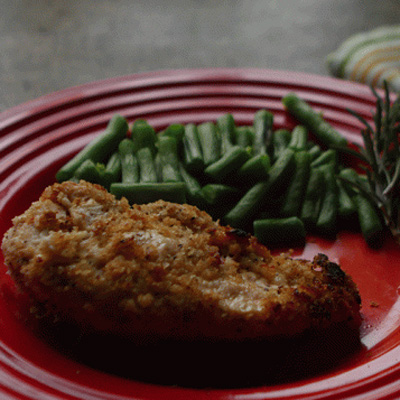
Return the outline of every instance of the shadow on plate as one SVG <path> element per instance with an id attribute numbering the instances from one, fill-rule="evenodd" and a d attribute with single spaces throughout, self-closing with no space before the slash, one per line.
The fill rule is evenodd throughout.
<path id="1" fill-rule="evenodd" d="M 142 345 L 135 345 L 123 339 L 101 335 L 89 335 L 83 336 L 73 327 L 59 327 L 55 329 L 42 326 L 38 332 L 42 338 L 66 356 L 95 369 L 125 378 L 153 384 L 168 385 L 196 388 L 243 388 L 287 383 L 324 374 L 337 368 L 349 361 L 361 348 L 358 331 L 350 330 L 346 327 L 338 326 L 330 330 L 317 333 L 308 333 L 294 339 L 283 339 L 272 342 L 228 343 L 222 342 L 216 343 L 202 342 L 186 343 L 172 341 Z"/>

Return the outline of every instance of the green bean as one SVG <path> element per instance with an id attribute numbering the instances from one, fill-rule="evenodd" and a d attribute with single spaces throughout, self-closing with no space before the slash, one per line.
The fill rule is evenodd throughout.
<path id="1" fill-rule="evenodd" d="M 184 125 L 180 124 L 170 124 L 160 135 L 172 136 L 177 142 L 179 148 L 182 143 L 185 129 Z"/>
<path id="2" fill-rule="evenodd" d="M 223 222 L 235 228 L 245 229 L 253 217 L 260 211 L 265 200 L 265 198 L 270 188 L 270 182 L 263 182 L 256 183 L 256 184 L 250 188 L 238 202 L 223 218 Z"/>
<path id="3" fill-rule="evenodd" d="M 157 181 L 159 182 L 163 182 L 163 173 L 162 168 L 163 166 L 161 162 L 160 157 L 158 153 L 156 153 L 156 154 L 154 157 L 154 161 L 157 177 Z"/>
<path id="4" fill-rule="evenodd" d="M 134 155 L 135 150 L 135 146 L 131 139 L 125 138 L 120 143 L 118 149 L 121 162 L 121 176 L 122 182 L 126 183 L 130 183 L 139 182 L 139 168 L 137 160 L 135 154 Z"/>
<path id="5" fill-rule="evenodd" d="M 359 222 L 362 234 L 365 240 L 369 247 L 374 248 L 380 248 L 383 243 L 383 234 L 384 230 L 380 216 L 375 206 L 365 197 L 360 194 L 355 196 L 355 201 L 357 209 Z"/>
<path id="6" fill-rule="evenodd" d="M 186 184 L 186 196 L 189 203 L 196 206 L 200 208 L 205 208 L 205 201 L 204 197 L 202 193 L 202 188 L 198 180 L 185 169 L 184 165 L 181 162 L 179 165 L 179 171 L 182 177 L 183 182 Z"/>
<path id="7" fill-rule="evenodd" d="M 156 152 L 156 146 L 157 136 L 155 131 L 153 127 L 145 120 L 141 119 L 137 119 L 133 124 L 131 131 L 131 138 L 135 146 L 134 153 L 141 148 L 146 147 L 150 148 L 154 156 Z"/>
<path id="8" fill-rule="evenodd" d="M 95 163 L 104 161 L 117 149 L 120 141 L 127 136 L 128 128 L 128 124 L 125 118 L 119 115 L 114 115 L 109 122 L 104 132 L 99 135 L 88 144 L 75 156 L 68 162 L 64 166 L 60 168 L 56 174 L 57 181 L 61 182 L 70 179 L 79 166 L 86 160 L 89 159 Z"/>
<path id="9" fill-rule="evenodd" d="M 350 195 L 346 189 L 343 183 L 340 179 L 337 179 L 338 195 L 338 215 L 344 218 L 348 218 L 356 213 L 356 207 L 354 202 Z"/>
<path id="10" fill-rule="evenodd" d="M 115 182 L 119 179 L 121 171 L 121 161 L 118 150 L 111 155 L 106 165 L 106 172 L 110 173 L 110 174 L 113 178 Z"/>
<path id="11" fill-rule="evenodd" d="M 263 109 L 256 112 L 254 116 L 253 122 L 254 136 L 254 144 L 253 146 L 254 150 L 254 154 L 267 154 L 267 149 L 271 140 L 273 123 L 273 114 L 266 110 Z"/>
<path id="12" fill-rule="evenodd" d="M 347 190 L 355 204 L 359 223 L 362 234 L 369 247 L 378 248 L 382 246 L 384 227 L 379 212 L 370 200 L 359 190 L 350 183 L 364 185 L 362 179 L 354 169 L 350 168 L 346 168 L 339 172 L 339 177 L 345 179 L 343 185 Z"/>
<path id="13" fill-rule="evenodd" d="M 336 130 L 323 118 L 321 114 L 315 111 L 309 104 L 294 93 L 290 93 L 283 97 L 282 102 L 289 113 L 296 118 L 299 122 L 307 127 L 314 134 L 316 138 L 328 147 L 333 146 L 343 147 L 347 145 L 347 139 Z"/>
<path id="14" fill-rule="evenodd" d="M 163 182 L 181 182 L 182 178 L 179 169 L 179 160 L 177 144 L 175 138 L 168 136 L 160 136 L 157 143 L 158 149 L 158 154 L 160 162 L 162 179 Z"/>
<path id="15" fill-rule="evenodd" d="M 244 126 L 240 126 L 235 128 L 235 138 L 234 143 L 244 148 L 247 148 L 253 146 L 254 137 L 254 133 L 251 128 L 252 127 Z"/>
<path id="16" fill-rule="evenodd" d="M 105 177 L 106 167 L 104 163 L 101 163 L 99 162 L 95 164 L 95 168 L 97 169 L 100 179 L 100 181 L 99 183 L 103 186 L 105 186 Z"/>
<path id="17" fill-rule="evenodd" d="M 327 150 L 322 152 L 317 158 L 312 161 L 311 165 L 312 169 L 326 164 L 331 163 L 335 166 L 337 165 L 337 151 L 333 149 L 329 149 Z"/>
<path id="18" fill-rule="evenodd" d="M 119 152 L 117 151 L 112 154 L 107 163 L 104 170 L 102 179 L 104 183 L 104 187 L 106 187 L 108 191 L 109 190 L 111 183 L 119 181 L 121 178 L 121 160 L 119 156 Z"/>
<path id="19" fill-rule="evenodd" d="M 303 222 L 297 217 L 288 217 L 290 218 L 269 219 L 255 220 L 253 223 L 254 234 L 260 242 L 270 247 L 293 245 L 302 245 L 305 243 L 306 235 L 306 231 Z"/>
<path id="20" fill-rule="evenodd" d="M 333 164 L 326 164 L 320 167 L 319 167 L 323 173 L 325 185 L 325 189 L 322 202 L 316 225 L 316 228 L 321 234 L 329 236 L 333 236 L 336 234 L 337 228 L 338 198 L 338 191 L 336 183 L 335 170 Z"/>
<path id="21" fill-rule="evenodd" d="M 308 151 L 312 157 L 312 160 L 314 160 L 318 158 L 321 154 L 322 152 L 321 147 L 317 144 L 313 144 Z"/>
<path id="22" fill-rule="evenodd" d="M 204 161 L 200 142 L 199 140 L 197 128 L 195 124 L 187 124 L 185 127 L 183 139 L 183 158 L 185 166 L 190 171 L 194 173 L 199 173 L 203 171 L 204 167 Z"/>
<path id="23" fill-rule="evenodd" d="M 147 147 L 143 147 L 136 152 L 136 157 L 138 162 L 139 168 L 139 181 L 142 183 L 154 183 L 158 181 L 157 173 L 155 164 L 153 156 L 151 149 Z"/>
<path id="24" fill-rule="evenodd" d="M 316 229 L 315 227 L 318 217 L 322 199 L 322 195 L 324 190 L 324 179 L 323 172 L 319 169 L 315 169 L 311 168 L 310 172 L 310 176 L 308 181 L 304 199 L 300 213 L 300 217 L 303 222 L 308 230 Z"/>
<path id="25" fill-rule="evenodd" d="M 224 115 L 217 119 L 217 126 L 220 133 L 221 139 L 221 153 L 222 155 L 228 152 L 233 146 L 234 141 L 235 137 L 235 123 L 234 119 L 232 115 L 228 113 Z"/>
<path id="26" fill-rule="evenodd" d="M 221 155 L 221 141 L 219 133 L 215 127 L 214 123 L 210 122 L 206 122 L 201 124 L 197 127 L 198 135 L 202 151 L 204 163 L 206 167 L 219 159 Z"/>
<path id="27" fill-rule="evenodd" d="M 204 198 L 208 205 L 214 206 L 218 205 L 222 203 L 226 204 L 227 203 L 233 203 L 233 199 L 239 192 L 237 188 L 228 185 L 222 184 L 210 184 L 212 183 L 204 185 L 201 190 Z"/>
<path id="28" fill-rule="evenodd" d="M 308 135 L 308 131 L 307 130 L 304 126 L 300 125 L 298 125 L 293 129 L 288 147 L 295 151 L 301 151 L 306 149 Z"/>
<path id="29" fill-rule="evenodd" d="M 278 159 L 281 154 L 287 149 L 291 138 L 291 133 L 289 130 L 283 129 L 279 129 L 275 131 L 274 131 L 272 135 L 272 148 L 273 160 L 274 160 Z"/>
<path id="30" fill-rule="evenodd" d="M 181 182 L 182 178 L 178 170 L 171 165 L 172 164 L 167 164 L 161 163 L 161 181 L 165 183 Z"/>
<path id="31" fill-rule="evenodd" d="M 295 162 L 295 169 L 288 187 L 285 193 L 281 209 L 282 217 L 299 216 L 301 209 L 309 178 L 310 173 L 311 155 L 305 150 L 301 151 L 297 151 L 294 156 Z"/>
<path id="32" fill-rule="evenodd" d="M 352 168 L 343 168 L 339 173 L 339 177 L 345 180 L 343 183 L 344 186 L 351 196 L 355 196 L 358 192 L 352 184 L 357 184 L 359 179 L 359 176 L 357 172 Z"/>
<path id="33" fill-rule="evenodd" d="M 81 165 L 77 168 L 73 175 L 74 181 L 80 182 L 78 181 L 83 180 L 84 180 L 88 182 L 99 184 L 101 183 L 101 179 L 100 175 L 99 170 L 96 166 L 96 165 L 92 160 L 88 159 L 84 161 L 83 161 Z"/>
<path id="34" fill-rule="evenodd" d="M 279 157 L 272 165 L 269 171 L 268 184 L 269 182 L 271 192 L 275 194 L 279 193 L 289 182 L 295 165 L 294 156 L 295 152 L 288 148 L 283 151 Z"/>
<path id="35" fill-rule="evenodd" d="M 223 181 L 227 176 L 236 171 L 249 159 L 249 155 L 247 151 L 241 147 L 237 145 L 235 145 L 228 150 L 222 157 L 207 167 L 204 172 L 208 176 L 219 182 Z"/>
<path id="36" fill-rule="evenodd" d="M 111 184 L 110 191 L 113 194 L 118 198 L 126 197 L 130 204 L 144 204 L 156 201 L 161 199 L 166 201 L 183 204 L 186 202 L 186 185 L 182 182 L 177 182 L 173 183 L 115 183 Z"/>
<path id="37" fill-rule="evenodd" d="M 240 168 L 237 175 L 238 178 L 247 181 L 244 183 L 249 183 L 252 185 L 259 181 L 266 180 L 271 166 L 270 157 L 266 154 L 260 154 L 250 158 Z"/>
<path id="38" fill-rule="evenodd" d="M 265 210 L 270 208 L 270 202 L 269 200 L 271 197 L 276 198 L 280 196 L 283 189 L 289 182 L 294 166 L 294 151 L 290 149 L 286 149 L 270 168 L 267 180 L 258 183 L 248 190 L 232 210 L 226 216 L 232 225 L 235 224 L 239 227 L 245 223 L 245 219 L 255 215 L 260 211 L 264 209 Z"/>
<path id="39" fill-rule="evenodd" d="M 225 184 L 211 183 L 202 187 L 202 195 L 206 202 L 205 207 L 206 211 L 210 214 L 216 219 L 220 218 L 221 215 L 225 215 L 230 209 L 237 199 L 239 195 L 239 189 Z"/>

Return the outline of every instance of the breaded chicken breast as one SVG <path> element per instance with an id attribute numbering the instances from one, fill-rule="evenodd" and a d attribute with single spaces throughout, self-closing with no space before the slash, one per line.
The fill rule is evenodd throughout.
<path id="1" fill-rule="evenodd" d="M 99 186 L 82 181 L 78 183 L 66 182 L 48 187 L 37 201 L 23 214 L 13 219 L 13 225 L 3 238 L 2 249 L 12 277 L 21 291 L 28 294 L 35 306 L 58 319 L 72 322 L 88 329 L 120 335 L 136 340 L 173 339 L 194 340 L 198 339 L 229 340 L 266 339 L 295 335 L 310 329 L 323 329 L 338 323 L 344 323 L 357 328 L 360 323 L 360 297 L 353 281 L 337 264 L 330 262 L 325 255 L 319 254 L 311 261 L 293 259 L 286 255 L 274 256 L 252 236 L 213 221 L 208 214 L 192 206 L 158 201 L 151 204 L 130 206 L 125 199 L 119 200 Z"/>

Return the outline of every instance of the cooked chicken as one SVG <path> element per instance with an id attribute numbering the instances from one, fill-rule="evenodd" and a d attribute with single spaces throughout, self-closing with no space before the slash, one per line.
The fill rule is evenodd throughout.
<path id="1" fill-rule="evenodd" d="M 31 298 L 36 309 L 43 309 L 54 318 L 73 322 L 85 329 L 92 329 L 140 340 L 166 338 L 189 340 L 200 339 L 215 339 L 240 340 L 294 335 L 310 329 L 324 328 L 343 322 L 357 328 L 360 323 L 360 299 L 356 286 L 348 275 L 323 255 L 317 255 L 313 261 L 295 260 L 286 255 L 274 256 L 252 236 L 213 221 L 209 215 L 193 206 L 176 204 L 160 201 L 150 204 L 131 207 L 125 199 L 119 200 L 99 186 L 82 181 L 78 183 L 66 182 L 48 187 L 37 201 L 23 214 L 13 219 L 13 227 L 5 234 L 2 244 L 5 261 L 18 287 Z"/>

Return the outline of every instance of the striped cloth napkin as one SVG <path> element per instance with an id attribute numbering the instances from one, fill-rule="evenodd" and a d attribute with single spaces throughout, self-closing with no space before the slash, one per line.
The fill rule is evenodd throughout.
<path id="1" fill-rule="evenodd" d="M 345 79 L 361 82 L 376 87 L 382 87 L 385 80 L 393 91 L 400 92 L 400 25 L 398 26 L 384 26 L 370 31 L 357 34 L 347 39 L 332 53 L 327 57 L 327 65 L 330 73 L 334 76 Z"/>

